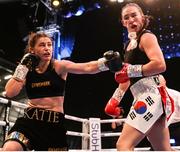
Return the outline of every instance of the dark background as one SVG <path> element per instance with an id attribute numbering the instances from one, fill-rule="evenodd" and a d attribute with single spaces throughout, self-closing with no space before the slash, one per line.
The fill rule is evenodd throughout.
<path id="1" fill-rule="evenodd" d="M 109 6 L 99 10 L 90 11 L 79 17 L 73 17 L 69 19 L 62 19 L 60 14 L 58 14 L 58 19 L 57 23 L 60 25 L 62 34 L 67 35 L 72 34 L 75 38 L 74 46 L 72 52 L 72 53 L 69 59 L 76 62 L 84 62 L 100 58 L 105 51 L 112 49 L 112 50 L 121 51 L 123 47 L 124 35 L 124 30 L 119 20 L 120 11 L 123 4 L 118 4 Z M 51 17 L 47 12 L 43 5 L 39 6 L 37 14 L 36 15 L 33 0 L 31 5 L 25 5 L 20 1 L 10 1 L 8 2 L 0 2 L 0 17 L 1 21 L 0 28 L 0 57 L 1 57 L 15 64 L 20 60 L 23 54 L 26 43 L 24 39 L 30 31 L 32 31 L 37 27 L 47 25 L 47 20 L 51 21 Z M 67 80 L 66 87 L 65 102 L 64 106 L 66 114 L 84 118 L 97 117 L 103 119 L 112 119 L 104 113 L 104 107 L 117 86 L 114 80 L 114 74 L 108 71 L 93 75 L 79 75 L 69 74 Z M 177 0 L 156 0 L 154 4 L 148 4 L 144 2 L 138 2 L 148 13 L 153 15 L 155 19 L 150 26 L 151 30 L 156 34 L 164 53 L 174 53 L 171 44 L 180 44 L 180 38 L 178 37 L 180 26 L 179 27 L 180 2 Z M 167 71 L 163 74 L 167 80 L 167 84 L 169 87 L 180 91 L 180 76 L 179 72 L 180 61 L 180 57 L 174 57 L 170 59 L 166 58 L 167 67 Z M 124 116 L 126 116 L 131 105 L 132 99 L 130 92 L 127 92 L 124 99 L 120 105 L 126 110 Z M 67 121 L 67 129 L 70 130 L 81 131 L 81 124 Z M 74 136 L 75 140 L 69 139 L 70 147 L 80 148 L 80 138 Z M 110 124 L 102 125 L 102 131 L 111 131 Z M 107 142 L 108 139 L 103 139 L 103 142 Z M 171 36 L 173 32 L 174 37 Z M 106 143 L 104 147 L 108 146 Z M 173 16 L 172 18 L 168 16 Z"/>

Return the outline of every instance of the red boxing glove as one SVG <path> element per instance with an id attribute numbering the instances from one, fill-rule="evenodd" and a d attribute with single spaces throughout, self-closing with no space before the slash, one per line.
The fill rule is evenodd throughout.
<path id="1" fill-rule="evenodd" d="M 130 80 L 129 79 L 129 78 L 140 77 L 142 77 L 143 76 L 142 71 L 142 65 L 133 65 L 125 63 L 121 71 L 115 73 L 115 79 L 117 83 L 124 83 Z"/>
<path id="2" fill-rule="evenodd" d="M 124 83 L 128 81 L 129 81 L 128 72 L 127 73 L 128 68 L 128 64 L 125 64 L 122 69 L 118 72 L 115 73 L 115 79 L 117 83 Z"/>
<path id="3" fill-rule="evenodd" d="M 119 107 L 118 108 L 119 103 L 120 102 L 115 99 L 116 98 L 111 98 L 108 102 L 105 108 L 105 112 L 108 116 L 109 115 L 113 117 L 116 117 L 120 115 L 121 111 Z"/>

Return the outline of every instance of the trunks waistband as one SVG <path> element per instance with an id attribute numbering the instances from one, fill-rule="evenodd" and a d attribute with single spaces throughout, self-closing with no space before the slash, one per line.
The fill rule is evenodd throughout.
<path id="1" fill-rule="evenodd" d="M 158 75 L 156 76 L 152 76 L 143 78 L 138 81 L 130 87 L 131 93 L 132 91 L 133 96 L 138 96 L 138 94 L 142 94 L 143 92 L 147 91 L 149 92 L 154 91 L 156 90 L 158 85 L 159 85 L 159 80 Z"/>
<path id="2" fill-rule="evenodd" d="M 25 109 L 24 110 L 24 115 L 23 117 L 27 119 L 35 120 L 51 123 L 58 123 L 63 121 L 64 119 L 64 114 L 60 112 L 53 111 L 39 108 L 33 108 L 29 107 Z"/>

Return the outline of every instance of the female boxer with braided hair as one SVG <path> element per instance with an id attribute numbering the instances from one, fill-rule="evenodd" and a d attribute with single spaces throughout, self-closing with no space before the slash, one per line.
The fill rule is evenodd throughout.
<path id="1" fill-rule="evenodd" d="M 118 61 L 118 54 L 111 51 L 105 52 L 105 57 L 101 58 L 96 61 L 92 61 L 84 63 L 75 63 L 71 61 L 65 60 L 58 60 L 52 59 L 53 47 L 53 42 L 51 38 L 47 35 L 43 33 L 32 33 L 29 38 L 27 49 L 27 54 L 25 54 L 20 63 L 17 67 L 13 76 L 7 83 L 5 87 L 6 95 L 9 98 L 13 97 L 18 95 L 23 86 L 25 86 L 27 94 L 29 100 L 28 105 L 24 112 L 24 116 L 17 119 L 14 126 L 12 127 L 7 136 L 3 146 L 3 151 L 18 150 L 36 150 L 41 151 L 55 150 L 57 151 L 68 150 L 68 146 L 66 140 L 66 130 L 64 127 L 64 113 L 63 109 L 64 95 L 64 90 L 67 73 L 82 74 L 94 74 L 108 69 L 104 64 L 109 63 L 114 60 Z M 107 55 L 108 59 L 105 59 Z"/>
<path id="2" fill-rule="evenodd" d="M 170 144 L 169 131 L 166 124 L 173 112 L 173 100 L 166 100 L 169 98 L 164 93 L 164 89 L 158 89 L 161 83 L 159 79 L 159 74 L 166 70 L 166 64 L 161 50 L 156 37 L 152 32 L 146 29 L 149 23 L 149 17 L 145 15 L 139 5 L 135 3 L 127 3 L 122 9 L 121 15 L 121 19 L 123 26 L 127 28 L 128 36 L 130 40 L 125 47 L 124 56 L 124 65 L 121 71 L 115 73 L 115 80 L 119 83 L 119 87 L 116 90 L 112 97 L 106 105 L 105 112 L 109 115 L 113 116 L 113 115 L 117 116 L 120 112 L 119 108 L 117 107 L 124 94 L 129 86 L 134 99 L 125 123 L 123 127 L 122 133 L 119 138 L 116 144 L 118 151 L 123 150 L 133 150 L 136 145 L 146 136 L 147 136 L 152 145 L 154 150 L 161 150 L 168 151 L 172 150 Z M 169 111 L 165 110 L 169 107 Z"/>

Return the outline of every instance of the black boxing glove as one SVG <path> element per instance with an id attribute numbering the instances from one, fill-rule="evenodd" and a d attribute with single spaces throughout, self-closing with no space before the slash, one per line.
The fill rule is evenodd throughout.
<path id="1" fill-rule="evenodd" d="M 24 55 L 20 62 L 21 65 L 25 65 L 30 71 L 34 69 L 35 69 L 35 67 L 39 64 L 40 60 L 40 59 L 37 55 L 30 53 L 28 53 Z"/>
<path id="2" fill-rule="evenodd" d="M 40 58 L 34 54 L 30 53 L 28 53 L 24 55 L 16 69 L 14 73 L 13 78 L 19 81 L 24 81 L 26 76 L 28 72 L 28 71 L 32 71 L 39 63 L 40 62 Z"/>
<path id="3" fill-rule="evenodd" d="M 103 56 L 106 60 L 106 63 L 105 63 L 107 67 L 108 67 L 110 71 L 114 73 L 121 70 L 123 66 L 121 58 L 119 52 L 115 52 L 110 50 L 110 51 L 105 52 Z"/>

